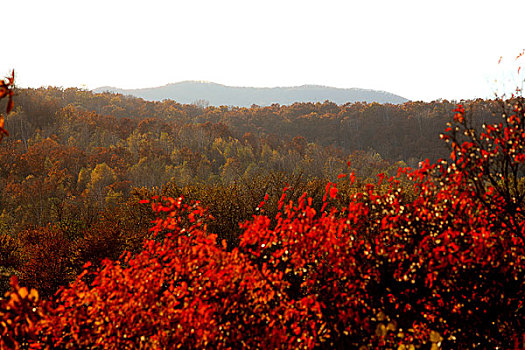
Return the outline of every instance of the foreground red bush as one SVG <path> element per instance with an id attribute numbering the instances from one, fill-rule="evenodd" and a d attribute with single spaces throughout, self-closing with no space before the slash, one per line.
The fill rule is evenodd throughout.
<path id="1" fill-rule="evenodd" d="M 470 123 L 462 107 L 457 108 L 455 120 L 444 136 L 452 146 L 451 160 L 433 165 L 425 163 L 418 170 L 400 169 L 398 178 L 381 179 L 379 186 L 368 185 L 366 190 L 353 196 L 342 211 L 336 209 L 339 198 L 337 184 L 328 183 L 323 209 L 317 212 L 306 194 L 297 203 L 287 202 L 284 190 L 277 218 L 269 218 L 264 213 L 264 202 L 259 206 L 260 214 L 244 224 L 239 247 L 228 247 L 208 232 L 203 220 L 207 214 L 198 204 L 185 204 L 181 198 L 153 199 L 152 206 L 159 218 L 153 228 L 156 238 L 145 242 L 143 251 L 135 256 L 125 255 L 118 261 L 105 260 L 101 269 L 84 273 L 70 286 L 61 291 L 53 305 L 36 322 L 36 331 L 17 331 L 31 336 L 23 339 L 37 346 L 55 348 L 269 348 L 406 348 L 481 348 L 510 347 L 525 328 L 525 251 L 524 198 L 525 128 L 523 99 L 515 99 L 499 125 L 487 126 L 480 134 Z M 14 315 L 0 310 L 5 324 Z"/>

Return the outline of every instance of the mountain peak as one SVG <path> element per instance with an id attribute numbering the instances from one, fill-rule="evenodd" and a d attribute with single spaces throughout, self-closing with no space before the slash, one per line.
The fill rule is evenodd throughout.
<path id="1" fill-rule="evenodd" d="M 211 105 L 218 106 L 222 105 L 248 107 L 254 104 L 262 106 L 266 106 L 276 103 L 283 105 L 291 104 L 297 102 L 323 102 L 327 100 L 340 104 L 358 102 L 373 102 L 399 104 L 409 101 L 405 98 L 385 91 L 355 88 L 339 88 L 310 84 L 298 86 L 265 88 L 257 87 L 243 87 L 229 86 L 207 81 L 194 81 L 190 80 L 173 83 L 158 87 L 135 89 L 123 89 L 107 86 L 94 89 L 93 92 L 110 92 L 136 96 L 147 100 L 156 101 L 171 99 L 184 104 L 192 103 L 198 100 L 207 100 Z"/>

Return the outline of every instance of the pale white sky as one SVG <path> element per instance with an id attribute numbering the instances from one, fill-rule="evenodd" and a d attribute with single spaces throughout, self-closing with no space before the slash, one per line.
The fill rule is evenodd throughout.
<path id="1" fill-rule="evenodd" d="M 512 88 L 518 81 L 514 59 L 525 47 L 524 15 L 525 0 L 472 1 L 454 0 L 420 0 L 414 1 L 370 0 L 352 1 L 320 0 L 316 1 L 274 0 L 209 1 L 127 0 L 14 0 L 0 2 L 0 10 L 3 30 L 0 59 L 0 75 L 5 75 L 14 67 L 18 85 L 24 87 L 54 86 L 94 88 L 107 85 L 124 88 L 152 87 L 185 80 L 203 80 L 238 86 L 284 86 L 316 84 L 348 88 L 355 87 L 385 90 L 413 100 L 455 99 L 492 96 L 495 91 L 503 92 L 502 81 Z M 498 65 L 499 56 L 503 56 L 503 63 Z"/>

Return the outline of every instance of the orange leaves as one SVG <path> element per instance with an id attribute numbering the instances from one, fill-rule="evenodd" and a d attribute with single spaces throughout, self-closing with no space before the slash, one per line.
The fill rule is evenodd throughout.
<path id="1" fill-rule="evenodd" d="M 454 117 L 454 121 L 461 123 L 464 121 L 465 108 L 461 105 L 457 105 L 459 106 L 454 110 L 455 114 Z"/>
<path id="2" fill-rule="evenodd" d="M 44 314 L 44 306 L 39 298 L 38 292 L 34 289 L 29 290 L 18 285 L 18 280 L 14 275 L 10 282 L 12 290 L 5 295 L 5 298 L 0 299 L 0 348 L 6 348 L 13 349 L 20 348 L 21 344 L 36 339 L 39 331 L 39 324 Z"/>
<path id="3" fill-rule="evenodd" d="M 159 232 L 168 226 L 164 221 L 179 218 L 180 224 L 160 242 L 149 241 L 142 253 L 128 259 L 124 267 L 106 260 L 104 267 L 96 272 L 94 282 L 89 286 L 79 279 L 71 289 L 66 289 L 60 294 L 61 312 L 49 318 L 48 328 L 55 336 L 54 346 L 66 346 L 80 347 L 101 342 L 117 347 L 168 347 L 178 344 L 186 348 L 238 348 L 242 347 L 257 348 L 261 343 L 273 348 L 282 343 L 284 324 L 271 314 L 270 302 L 276 294 L 267 278 L 274 278 L 273 274 L 265 276 L 261 274 L 236 250 L 227 253 L 225 241 L 222 247 L 216 244 L 216 237 L 203 230 L 196 220 L 205 211 L 198 206 L 167 198 L 164 203 L 153 207 L 160 214 L 167 213 L 166 218 L 157 220 L 156 228 Z M 269 320 L 274 320 L 274 327 L 269 331 L 267 325 Z M 284 278 L 281 272 L 275 278 Z M 167 205 L 171 211 L 165 212 Z M 257 317 L 253 317 L 254 309 Z"/>
<path id="4" fill-rule="evenodd" d="M 421 348 L 439 340 L 447 348 L 463 348 L 505 346 L 503 339 L 523 325 L 524 317 L 517 305 L 525 296 L 522 289 L 524 257 L 522 205 L 510 211 L 498 179 L 494 181 L 479 167 L 491 165 L 509 146 L 522 131 L 498 127 L 486 127 L 488 138 L 497 137 L 506 148 L 491 148 L 470 136 L 474 131 L 466 130 L 467 141 L 454 139 L 455 128 L 450 130 L 456 158 L 454 164 L 421 162 L 418 170 L 401 169 L 395 179 L 380 173 L 380 186 L 367 184 L 346 199 L 341 175 L 337 184 L 329 182 L 320 191 L 324 202 L 304 194 L 292 202 L 293 190 L 284 189 L 277 206 L 279 211 L 273 218 L 262 214 L 240 224 L 241 235 L 227 243 L 210 232 L 204 223 L 207 213 L 198 203 L 187 203 L 181 198 L 155 198 L 149 201 L 157 217 L 153 231 L 156 239 L 146 241 L 142 253 L 124 255 L 117 261 L 106 260 L 96 272 L 85 272 L 72 286 L 61 291 L 54 312 L 47 315 L 42 330 L 50 335 L 48 346 L 82 348 L 97 344 L 110 344 L 117 348 L 165 348 L 176 344 L 183 348 L 358 348 L 363 345 L 373 348 L 395 348 L 408 343 Z M 468 125 L 463 107 L 458 107 L 456 122 Z M 504 160 L 509 163 L 521 154 L 517 152 Z M 29 294 L 27 290 L 19 289 L 18 299 Z M 519 124 L 518 118 L 508 118 L 508 123 Z M 259 208 L 269 200 L 266 194 Z"/>
<path id="5" fill-rule="evenodd" d="M 381 195 L 371 186 L 360 196 L 352 197 L 344 214 L 330 207 L 318 213 L 312 208 L 313 200 L 303 195 L 297 203 L 289 202 L 274 221 L 262 214 L 241 225 L 243 231 L 239 247 L 228 247 L 224 240 L 221 245 L 197 220 L 206 212 L 196 204 L 187 204 L 181 199 L 166 198 L 152 204 L 159 216 L 154 229 L 159 234 L 168 228 L 172 231 L 161 240 L 147 242 L 143 252 L 135 256 L 125 255 L 123 264 L 107 260 L 94 275 L 91 285 L 79 278 L 72 287 L 62 290 L 55 314 L 47 315 L 43 330 L 52 334 L 53 346 L 85 347 L 94 344 L 112 344 L 116 347 L 168 347 L 175 343 L 186 348 L 316 348 L 324 345 L 359 347 L 365 343 L 388 348 L 406 340 L 419 345 L 436 338 L 434 333 L 453 334 L 456 339 L 466 336 L 455 331 L 459 321 L 463 330 L 469 327 L 465 319 L 479 326 L 481 312 L 465 315 L 459 306 L 467 297 L 476 301 L 478 307 L 485 307 L 491 284 L 485 287 L 469 277 L 479 271 L 500 273 L 490 267 L 503 256 L 480 239 L 471 241 L 473 225 L 483 227 L 485 237 L 489 226 L 485 211 L 470 211 L 475 200 L 461 191 L 461 187 L 431 187 L 429 175 L 422 172 L 432 168 L 427 162 L 412 176 L 416 186 L 428 188 L 428 192 L 415 192 L 413 200 L 405 197 L 405 190 L 392 186 Z M 330 183 L 326 188 L 326 197 L 337 198 L 337 187 Z M 471 257 L 490 252 L 490 260 Z M 473 343 L 457 341 L 448 344 L 454 347 Z M 417 334 L 401 332 L 397 329 L 417 329 Z M 471 215 L 478 215 L 478 223 L 469 221 Z M 22 297 L 28 294 L 27 290 L 19 289 Z"/>
<path id="6" fill-rule="evenodd" d="M 13 70 L 10 77 L 7 77 L 6 80 L 0 80 L 0 99 L 4 98 L 5 97 L 12 97 L 13 93 L 12 89 L 14 85 L 14 70 Z M 8 108 L 7 113 L 9 113 L 10 112 L 9 105 Z"/>
<path id="7" fill-rule="evenodd" d="M 0 114 L 0 141 L 2 140 L 4 136 L 8 136 L 9 135 L 7 131 L 4 127 L 5 120 L 3 115 Z"/>
<path id="8" fill-rule="evenodd" d="M 13 94 L 14 96 L 14 69 L 9 77 L 4 80 L 0 80 L 0 100 L 6 97 L 8 98 L 6 109 L 6 116 L 11 112 L 14 107 Z M 0 142 L 3 137 L 9 135 L 7 131 L 4 127 L 5 120 L 3 115 L 0 113 Z"/>

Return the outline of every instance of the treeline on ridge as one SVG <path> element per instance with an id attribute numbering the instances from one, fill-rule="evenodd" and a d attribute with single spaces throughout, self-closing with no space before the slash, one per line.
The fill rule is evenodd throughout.
<path id="1" fill-rule="evenodd" d="M 17 273 L 24 285 L 36 287 L 45 295 L 52 295 L 57 288 L 73 279 L 86 261 L 98 262 L 107 257 L 116 258 L 124 251 L 138 251 L 148 232 L 152 215 L 139 201 L 157 194 L 200 200 L 215 219 L 208 222 L 209 230 L 235 246 L 239 231 L 239 222 L 250 219 L 261 199 L 268 193 L 275 209 L 283 187 L 290 184 L 298 197 L 306 191 L 320 203 L 326 180 L 334 181 L 338 174 L 354 171 L 362 183 L 373 181 L 378 172 L 395 173 L 400 166 L 415 166 L 426 157 L 433 161 L 450 153 L 439 139 L 439 133 L 453 112 L 454 105 L 446 100 L 429 103 L 411 102 L 400 105 L 387 105 L 358 103 L 339 106 L 333 103 L 298 103 L 288 106 L 253 107 L 247 108 L 182 105 L 173 101 L 149 102 L 136 98 L 108 93 L 97 94 L 77 89 L 42 88 L 17 90 L 15 108 L 5 122 L 10 134 L 0 146 L 0 162 L 9 165 L 0 168 L 0 237 L 2 241 L 0 269 L 4 291 L 10 274 Z M 470 102 L 480 123 L 491 119 L 496 102 L 479 100 Z"/>

